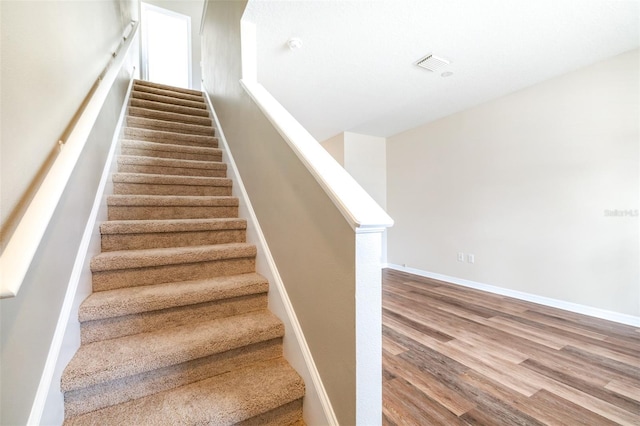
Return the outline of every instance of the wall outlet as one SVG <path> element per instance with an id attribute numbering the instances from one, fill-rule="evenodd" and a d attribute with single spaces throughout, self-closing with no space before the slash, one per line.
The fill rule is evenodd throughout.
<path id="1" fill-rule="evenodd" d="M 460 262 L 464 262 L 464 253 L 462 252 L 458 252 L 457 255 L 457 260 Z"/>
<path id="2" fill-rule="evenodd" d="M 474 254 L 469 254 L 468 253 L 467 258 L 468 263 L 474 264 L 475 262 L 475 258 Z"/>

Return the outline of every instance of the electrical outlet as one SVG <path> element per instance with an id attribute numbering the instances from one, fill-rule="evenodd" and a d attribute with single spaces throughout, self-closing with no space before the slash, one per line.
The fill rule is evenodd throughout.
<path id="1" fill-rule="evenodd" d="M 458 252 L 457 255 L 457 260 L 460 262 L 464 262 L 464 253 L 462 252 Z"/>
<path id="2" fill-rule="evenodd" d="M 467 258 L 468 263 L 474 264 L 475 262 L 475 258 L 474 254 L 469 254 L 468 253 Z"/>

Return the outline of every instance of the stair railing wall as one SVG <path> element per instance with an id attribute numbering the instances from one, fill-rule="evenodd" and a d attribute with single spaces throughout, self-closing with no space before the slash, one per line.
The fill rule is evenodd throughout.
<path id="1" fill-rule="evenodd" d="M 8 298 L 16 296 L 59 202 L 107 97 L 124 63 L 128 53 L 138 32 L 139 23 L 133 20 L 123 33 L 122 41 L 104 70 L 99 76 L 87 96 L 81 108 L 72 119 L 58 142 L 61 150 L 17 226 L 0 257 L 0 298 Z"/>
<path id="2" fill-rule="evenodd" d="M 2 323 L 0 377 L 0 393 L 1 399 L 0 424 L 61 424 L 64 416 L 60 383 L 60 369 L 79 346 L 79 323 L 77 319 L 77 306 L 91 291 L 91 278 L 88 262 L 94 252 L 99 252 L 99 233 L 95 225 L 100 216 L 95 213 L 104 203 L 101 198 L 105 183 L 100 171 L 109 165 L 109 154 L 118 138 L 123 106 L 131 80 L 139 74 L 139 35 L 137 25 L 133 25 L 126 40 L 118 51 L 70 133 L 65 145 L 49 173 L 49 182 L 43 185 L 29 208 L 33 213 L 26 221 L 32 220 L 45 229 L 26 236 L 18 230 L 13 234 L 13 251 L 4 251 L 2 258 L 2 291 L 16 296 L 0 300 Z M 13 287 L 4 281 L 9 275 L 12 279 Z M 18 259 L 22 249 L 27 259 Z M 27 268 L 18 274 L 15 267 Z"/>
<path id="3" fill-rule="evenodd" d="M 292 116 L 255 79 L 255 27 L 241 19 L 246 2 L 211 2 L 207 5 L 203 34 L 203 78 L 270 249 L 329 399 L 328 409 L 336 414 L 327 413 L 327 418 L 335 418 L 339 424 L 381 424 L 381 234 L 393 221 Z"/>

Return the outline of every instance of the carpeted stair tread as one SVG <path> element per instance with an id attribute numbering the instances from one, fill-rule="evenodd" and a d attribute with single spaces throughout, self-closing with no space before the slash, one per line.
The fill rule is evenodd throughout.
<path id="1" fill-rule="evenodd" d="M 121 148 L 127 148 L 154 151 L 159 151 L 171 153 L 171 152 L 178 153 L 186 153 L 208 155 L 222 155 L 222 150 L 218 148 L 204 147 L 182 145 L 178 145 L 167 143 L 150 142 L 146 141 L 130 140 L 123 140 L 121 143 Z"/>
<path id="2" fill-rule="evenodd" d="M 239 275 L 218 277 L 210 279 L 125 288 L 92 293 L 79 307 L 79 316 L 80 322 L 92 321 L 120 316 L 207 302 L 263 293 L 268 292 L 268 280 L 256 273 L 248 273 Z"/>
<path id="3" fill-rule="evenodd" d="M 205 126 L 212 126 L 213 124 L 212 120 L 208 117 L 204 117 L 191 115 L 176 113 L 151 109 L 131 106 L 128 111 L 129 116 L 136 117 L 142 117 L 162 120 L 172 122 L 195 124 Z"/>
<path id="4" fill-rule="evenodd" d="M 200 146 L 217 148 L 218 142 L 217 137 L 211 136 L 186 134 L 178 132 L 155 130 L 132 127 L 124 127 L 124 134 L 128 139 L 143 140 L 154 142 L 166 142 L 178 145 L 182 144 L 183 145 Z"/>
<path id="5" fill-rule="evenodd" d="M 239 242 L 245 242 L 247 222 L 243 219 L 221 217 L 223 218 L 214 218 L 158 220 L 113 220 L 104 222 L 100 226 L 102 251 L 134 250 L 152 248 L 206 245 Z"/>
<path id="6" fill-rule="evenodd" d="M 108 221 L 101 223 L 100 228 L 101 235 L 124 234 L 153 233 L 182 232 L 189 232 L 215 230 L 242 229 L 246 229 L 247 223 L 245 219 L 231 218 L 206 218 L 202 219 L 187 219 L 165 220 L 130 220 Z"/>
<path id="7" fill-rule="evenodd" d="M 177 327 L 169 328 L 86 344 L 81 346 L 63 372 L 61 382 L 63 391 L 74 390 L 181 363 L 255 343 L 283 337 L 284 327 L 281 321 L 266 309 L 245 314 Z"/>
<path id="8" fill-rule="evenodd" d="M 268 310 L 268 280 L 256 272 L 256 246 L 247 242 L 247 220 L 238 218 L 240 201 L 232 195 L 232 180 L 227 178 L 227 168 L 204 93 L 135 79 L 130 95 L 125 125 L 122 131 L 111 193 L 106 198 L 108 220 L 100 224 L 101 252 L 90 260 L 92 294 L 82 302 L 78 310 L 81 345 L 61 376 L 65 407 L 65 424 L 80 425 L 135 425 L 196 424 L 252 426 L 304 426 L 303 413 L 304 382 L 283 357 L 284 324 Z"/>
<path id="9" fill-rule="evenodd" d="M 209 117 L 209 113 L 207 109 L 194 108 L 172 104 L 168 104 L 161 102 L 131 98 L 129 102 L 129 106 L 152 110 L 175 113 L 180 114 L 201 117 Z"/>
<path id="10" fill-rule="evenodd" d="M 65 393 L 65 418 L 77 416 L 100 409 L 176 388 L 203 380 L 262 361 L 280 358 L 283 354 L 281 337 L 217 354 L 212 355 L 176 365 L 166 367 L 85 388 Z M 279 426 L 291 423 L 285 420 L 274 425 Z M 260 426 L 265 426 L 264 423 L 256 423 Z"/>
<path id="11" fill-rule="evenodd" d="M 202 92 L 197 90 L 179 87 L 171 86 L 159 83 L 143 80 L 139 80 L 135 79 L 134 82 L 135 86 L 143 86 L 156 88 L 170 91 L 202 96 Z"/>
<path id="12" fill-rule="evenodd" d="M 159 220 L 182 219 L 211 218 L 238 218 L 239 203 L 237 197 L 217 195 L 210 196 L 198 195 L 179 196 L 171 195 L 112 195 L 107 197 L 108 220 Z"/>
<path id="13" fill-rule="evenodd" d="M 222 162 L 214 161 L 186 160 L 171 158 L 149 157 L 137 155 L 120 155 L 118 158 L 118 172 L 132 172 L 139 169 L 141 173 L 172 175 L 225 177 L 227 169 L 227 164 Z M 162 171 L 162 173 L 154 173 L 152 170 Z"/>
<path id="14" fill-rule="evenodd" d="M 107 206 L 147 206 L 151 207 L 166 206 L 174 207 L 177 206 L 238 206 L 239 202 L 237 197 L 223 196 L 170 196 L 148 195 L 112 195 L 107 197 Z"/>
<path id="15" fill-rule="evenodd" d="M 204 246 L 196 246 L 161 248 L 137 250 L 125 250 L 100 253 L 92 258 L 90 264 L 92 272 L 109 271 L 127 269 L 136 269 L 157 266 L 204 262 L 223 259 L 246 258 L 256 257 L 256 246 L 245 243 L 229 243 Z"/>
<path id="16" fill-rule="evenodd" d="M 185 106 L 193 108 L 202 109 L 206 109 L 206 105 L 203 100 L 201 101 L 194 101 L 183 99 L 176 98 L 169 96 L 158 95 L 151 93 L 137 91 L 133 90 L 131 94 L 132 99 L 138 99 L 149 100 L 157 102 L 161 102 L 167 104 L 172 104 L 181 106 Z"/>
<path id="17" fill-rule="evenodd" d="M 65 424 L 78 425 L 134 424 L 141 425 L 234 425 L 303 398 L 305 388 L 302 379 L 283 358 L 258 363 L 204 380 L 170 390 L 109 407 L 66 420 Z M 285 422 L 280 426 L 287 426 Z"/>
<path id="18" fill-rule="evenodd" d="M 193 94 L 189 94 L 182 92 L 171 90 L 164 89 L 148 86 L 138 84 L 134 84 L 133 90 L 139 92 L 152 93 L 152 94 L 165 96 L 194 101 L 199 102 L 203 101 L 203 95 L 201 94 L 197 95 Z"/>
<path id="19" fill-rule="evenodd" d="M 167 175 L 159 174 L 133 173 L 114 173 L 111 180 L 115 183 L 157 184 L 158 185 L 182 185 L 205 186 L 216 186 L 231 187 L 232 183 L 231 179 L 216 177 L 188 176 Z"/>
<path id="20" fill-rule="evenodd" d="M 127 119 L 127 125 L 131 127 L 165 131 L 176 132 L 187 134 L 192 134 L 210 136 L 215 136 L 215 129 L 210 125 L 204 125 L 184 123 L 180 123 L 172 121 L 168 121 L 152 118 L 128 116 Z"/>

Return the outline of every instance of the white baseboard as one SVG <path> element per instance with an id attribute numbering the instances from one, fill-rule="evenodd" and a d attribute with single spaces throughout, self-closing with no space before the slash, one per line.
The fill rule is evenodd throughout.
<path id="1" fill-rule="evenodd" d="M 447 282 L 462 286 L 480 290 L 542 305 L 606 320 L 636 327 L 640 327 L 640 317 L 620 313 L 551 298 L 540 296 L 533 294 L 509 289 L 459 278 L 399 265 L 388 263 L 382 266 L 384 267 L 424 277 Z"/>
<path id="2" fill-rule="evenodd" d="M 27 425 L 61 424 L 64 419 L 64 402 L 62 393 L 60 389 L 61 374 L 71 358 L 80 346 L 80 326 L 77 315 L 79 305 L 91 291 L 91 273 L 89 267 L 90 257 L 100 252 L 100 235 L 97 229 L 97 220 L 101 211 L 106 218 L 106 204 L 104 200 L 105 188 L 107 188 L 115 161 L 115 154 L 122 130 L 129 97 L 133 83 L 132 76 L 126 93 L 120 115 L 116 124 L 110 147 L 94 200 L 75 259 L 63 303 L 45 365 L 28 420 Z M 91 247 L 96 245 L 97 234 L 97 252 L 93 254 Z M 88 284 L 80 285 L 88 279 Z"/>
<path id="3" fill-rule="evenodd" d="M 259 247 L 256 259 L 256 270 L 270 281 L 269 301 L 269 308 L 284 322 L 286 332 L 283 343 L 284 355 L 289 362 L 303 378 L 307 386 L 303 407 L 305 422 L 310 425 L 324 425 L 337 426 L 338 422 L 298 320 L 278 270 L 256 216 L 228 145 L 219 121 L 203 81 L 203 91 L 209 107 L 214 119 L 220 147 L 223 151 L 223 160 L 228 164 L 228 176 L 233 182 L 233 192 L 240 200 L 239 215 L 247 219 L 247 241 Z"/>

